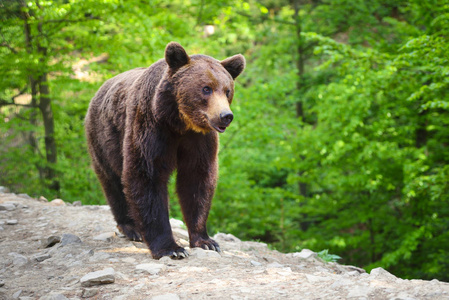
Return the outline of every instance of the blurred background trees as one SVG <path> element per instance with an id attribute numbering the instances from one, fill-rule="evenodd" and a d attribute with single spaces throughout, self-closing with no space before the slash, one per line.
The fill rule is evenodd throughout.
<path id="1" fill-rule="evenodd" d="M 240 238 L 264 241 L 281 251 L 298 251 L 304 247 L 317 251 L 326 249 L 343 257 L 342 263 L 355 264 L 370 269 L 380 265 L 400 277 L 448 280 L 449 258 L 449 87 L 449 3 L 444 0 L 403 0 L 348 1 L 284 0 L 240 1 L 236 0 L 146 1 L 103 0 L 99 1 L 0 1 L 0 183 L 16 191 L 49 198 L 60 197 L 68 201 L 82 200 L 84 204 L 104 204 L 105 200 L 90 165 L 83 129 L 83 119 L 90 100 L 104 80 L 135 67 L 148 66 L 163 57 L 165 45 L 172 40 L 180 42 L 191 54 L 202 53 L 221 59 L 237 53 L 245 54 L 248 68 L 238 80 L 233 108 L 235 120 L 226 133 L 221 135 L 220 160 L 220 178 L 209 221 L 210 233 L 219 231 L 232 233 Z M 181 217 L 173 186 L 171 192 L 171 216 Z"/>

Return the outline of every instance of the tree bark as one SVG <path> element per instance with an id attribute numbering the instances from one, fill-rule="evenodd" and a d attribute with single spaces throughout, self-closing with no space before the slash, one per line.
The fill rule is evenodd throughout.
<path id="1" fill-rule="evenodd" d="M 45 167 L 37 165 L 40 177 L 44 179 L 48 188 L 55 191 L 56 195 L 59 195 L 60 186 L 56 176 L 55 166 L 57 162 L 57 148 L 54 133 L 54 118 L 51 104 L 50 91 L 48 84 L 48 73 L 46 69 L 46 64 L 47 48 L 43 46 L 38 40 L 33 41 L 32 29 L 29 23 L 30 15 L 26 9 L 26 4 L 23 0 L 21 3 L 22 9 L 22 16 L 24 23 L 25 44 L 29 55 L 33 54 L 36 50 L 39 55 L 40 73 L 36 75 L 34 70 L 29 70 L 29 83 L 31 88 L 32 100 L 32 104 L 38 107 L 41 113 L 44 125 L 45 135 L 45 146 L 46 160 Z M 34 132 L 30 132 L 28 136 L 28 141 L 34 152 L 39 154 L 39 146 Z M 43 30 L 42 21 L 37 25 L 38 36 L 42 37 L 45 36 Z M 32 112 L 30 118 L 30 124 L 37 126 L 36 112 Z"/>
<path id="2" fill-rule="evenodd" d="M 36 111 L 38 100 L 38 96 L 37 83 L 32 70 L 28 70 L 29 74 L 28 79 L 31 90 L 31 110 L 29 121 L 33 128 L 37 128 L 37 115 Z M 25 41 L 26 49 L 27 53 L 31 55 L 33 51 L 32 43 L 32 39 L 31 28 L 28 22 L 29 14 L 25 10 L 21 10 L 22 18 L 24 22 L 24 27 Z M 40 155 L 39 147 L 35 132 L 36 131 L 32 130 L 27 133 L 26 138 L 32 150 L 36 155 Z M 39 178 L 44 180 L 44 170 L 39 163 L 36 163 L 36 167 L 39 173 Z M 22 1 L 22 6 L 23 8 L 26 4 Z"/>
<path id="3" fill-rule="evenodd" d="M 56 173 L 55 168 L 57 161 L 57 148 L 54 133 L 54 118 L 51 104 L 50 91 L 48 84 L 48 75 L 45 69 L 38 79 L 39 95 L 39 108 L 41 112 L 43 120 L 45 133 L 45 145 L 46 159 L 47 163 L 45 169 L 45 178 L 49 188 L 59 194 L 60 188 L 59 182 L 56 178 Z M 47 48 L 37 44 L 38 50 L 41 57 L 40 62 L 45 65 L 45 58 L 47 55 Z M 41 22 L 38 26 L 39 35 L 43 36 L 42 24 Z"/>
<path id="4" fill-rule="evenodd" d="M 297 40 L 297 54 L 296 63 L 298 78 L 296 85 L 296 89 L 299 91 L 303 88 L 304 84 L 304 72 L 305 56 L 304 41 L 301 35 L 302 31 L 302 25 L 301 20 L 299 14 L 300 4 L 300 0 L 295 0 L 293 4 L 294 4 L 294 11 L 295 25 Z M 296 106 L 296 116 L 303 122 L 305 121 L 305 117 L 302 99 L 297 99 Z M 306 197 L 307 195 L 307 184 L 303 182 L 299 181 L 298 184 L 299 192 L 301 196 Z M 301 181 L 302 174 L 304 173 L 300 171 L 298 174 Z M 305 159 L 302 156 L 301 159 Z"/>

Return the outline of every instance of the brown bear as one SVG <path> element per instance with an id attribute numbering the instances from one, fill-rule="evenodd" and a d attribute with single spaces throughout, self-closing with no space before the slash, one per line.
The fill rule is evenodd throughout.
<path id="1" fill-rule="evenodd" d="M 174 241 L 169 221 L 167 184 L 171 173 L 177 168 L 176 188 L 185 222 L 188 228 L 190 247 L 200 247 L 220 252 L 219 246 L 207 233 L 206 224 L 217 179 L 218 133 L 224 132 L 234 118 L 230 108 L 234 93 L 234 80 L 245 69 L 245 58 L 239 54 L 220 61 L 205 55 L 188 55 L 180 44 L 172 42 L 166 46 L 165 57 L 147 68 L 137 68 L 115 76 L 104 83 L 91 101 L 85 121 L 85 126 L 89 151 L 92 158 L 93 165 L 120 231 L 132 240 L 143 240 L 149 248 L 153 257 L 157 259 L 166 256 L 177 258 L 187 257 L 188 253 Z"/>

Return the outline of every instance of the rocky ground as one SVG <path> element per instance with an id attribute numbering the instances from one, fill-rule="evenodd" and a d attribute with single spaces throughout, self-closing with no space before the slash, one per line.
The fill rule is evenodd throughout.
<path id="1" fill-rule="evenodd" d="M 32 199 L 26 195 L 7 193 L 0 186 L 0 299 L 52 299 L 56 300 L 89 298 L 98 299 L 314 299 L 449 299 L 449 284 L 436 280 L 428 281 L 399 279 L 381 268 L 375 269 L 369 274 L 356 267 L 323 262 L 311 251 L 307 250 L 297 253 L 284 254 L 269 250 L 264 243 L 244 242 L 229 234 L 218 234 L 214 237 L 220 244 L 222 253 L 197 249 L 188 249 L 191 255 L 187 259 L 173 260 L 166 258 L 153 260 L 145 246 L 140 243 L 129 241 L 118 234 L 108 206 L 83 206 L 79 203 L 71 205 L 61 200 Z M 182 222 L 172 219 L 172 227 L 178 242 L 187 246 L 187 233 Z"/>

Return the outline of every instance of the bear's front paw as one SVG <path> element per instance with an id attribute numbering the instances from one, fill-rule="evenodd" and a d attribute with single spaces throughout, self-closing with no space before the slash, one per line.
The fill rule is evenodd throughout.
<path id="1" fill-rule="evenodd" d="M 221 250 L 217 242 L 210 238 L 206 239 L 200 239 L 191 243 L 191 247 L 199 247 L 206 250 L 212 250 L 217 252 L 221 252 Z"/>
<path id="2" fill-rule="evenodd" d="M 185 258 L 189 256 L 188 252 L 183 248 L 181 247 L 179 247 L 175 249 L 166 249 L 153 252 L 152 250 L 152 257 L 155 259 L 159 259 L 165 256 L 167 256 L 173 259 L 181 259 Z"/>

